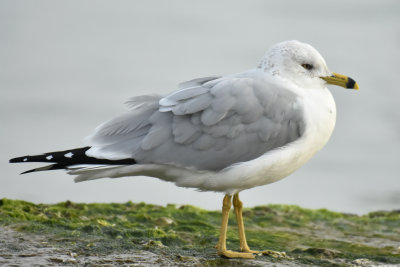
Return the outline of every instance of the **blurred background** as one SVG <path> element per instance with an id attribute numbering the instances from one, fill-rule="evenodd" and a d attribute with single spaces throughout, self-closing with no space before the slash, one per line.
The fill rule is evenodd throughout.
<path id="1" fill-rule="evenodd" d="M 51 203 L 68 200 L 79 202 L 144 202 L 164 205 L 168 203 L 189 204 L 212 210 L 221 209 L 222 194 L 198 192 L 192 189 L 179 188 L 170 183 L 147 177 L 132 177 L 120 179 L 105 179 L 75 184 L 72 177 L 61 171 L 18 175 L 23 171 L 39 164 L 8 164 L 8 158 L 83 146 L 82 140 L 100 123 L 126 110 L 122 103 L 131 96 L 153 93 L 165 94 L 176 89 L 179 82 L 199 77 L 239 72 L 255 67 L 269 46 L 281 41 L 295 39 L 312 44 L 323 55 L 331 70 L 351 76 L 359 83 L 361 91 L 344 90 L 340 87 L 331 87 L 338 109 L 336 129 L 328 145 L 305 166 L 284 180 L 242 192 L 241 197 L 247 207 L 272 203 L 294 204 L 309 208 L 327 208 L 333 210 L 360 214 L 375 210 L 400 209 L 400 89 L 399 85 L 400 39 L 400 1 L 317 1 L 203 1 L 172 0 L 168 1 L 2 1 L 0 3 L 0 148 L 0 197 L 19 199 L 41 203 Z"/>

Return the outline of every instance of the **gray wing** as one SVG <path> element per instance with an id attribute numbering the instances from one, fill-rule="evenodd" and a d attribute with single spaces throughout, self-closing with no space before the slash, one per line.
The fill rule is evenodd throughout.
<path id="1" fill-rule="evenodd" d="M 93 147 L 87 152 L 91 156 L 113 159 L 132 157 L 139 163 L 156 163 L 169 164 L 206 170 L 218 170 L 229 166 L 235 163 L 251 160 L 260 156 L 268 151 L 285 145 L 299 138 L 304 130 L 304 122 L 302 118 L 302 111 L 297 103 L 297 96 L 292 92 L 268 83 L 256 77 L 241 76 L 211 77 L 197 79 L 181 84 L 181 89 L 162 98 L 158 96 L 144 96 L 132 98 L 128 103 L 131 107 L 131 111 L 98 127 L 93 135 L 88 138 L 89 144 Z"/>

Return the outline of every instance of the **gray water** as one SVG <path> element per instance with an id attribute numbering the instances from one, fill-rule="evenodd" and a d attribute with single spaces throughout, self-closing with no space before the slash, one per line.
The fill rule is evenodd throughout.
<path id="1" fill-rule="evenodd" d="M 190 204 L 213 210 L 221 208 L 222 194 L 203 193 L 190 189 L 179 188 L 169 183 L 146 177 L 135 177 L 111 180 L 107 179 L 77 184 L 62 171 L 37 173 L 19 176 L 19 173 L 38 164 L 8 164 L 8 158 L 19 156 L 82 146 L 82 140 L 98 124 L 124 111 L 123 102 L 131 96 L 150 93 L 167 93 L 175 89 L 179 82 L 202 76 L 240 72 L 256 65 L 263 54 L 271 45 L 284 40 L 295 39 L 310 43 L 320 51 L 332 71 L 348 75 L 358 81 L 361 91 L 352 91 L 337 87 L 330 88 L 337 102 L 338 116 L 336 129 L 328 145 L 303 168 L 282 181 L 242 192 L 241 197 L 246 207 L 271 203 L 289 203 L 311 208 L 327 208 L 343 212 L 362 213 L 379 209 L 400 209 L 400 93 L 399 82 L 400 42 L 400 1 L 394 1 L 137 1 L 0 1 L 0 163 L 2 172 L 0 180 L 0 196 L 38 202 L 51 203 L 68 200 L 86 202 L 106 202 L 141 201 L 163 205 L 167 203 Z"/>

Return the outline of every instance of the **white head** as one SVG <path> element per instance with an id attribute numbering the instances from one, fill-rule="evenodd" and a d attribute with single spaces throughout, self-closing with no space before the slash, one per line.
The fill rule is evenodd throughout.
<path id="1" fill-rule="evenodd" d="M 269 50 L 266 53 L 258 67 L 274 76 L 277 75 L 294 83 L 303 88 L 318 88 L 323 87 L 325 83 L 341 86 L 348 89 L 359 89 L 358 85 L 352 78 L 336 73 L 330 72 L 323 58 L 315 48 L 308 44 L 294 40 L 292 41 L 287 41 L 276 44 Z"/>
<path id="2" fill-rule="evenodd" d="M 278 75 L 293 82 L 294 83 L 302 87 L 309 87 L 322 86 L 326 82 L 319 77 L 331 76 L 332 74 L 329 70 L 323 58 L 315 48 L 308 44 L 293 40 L 294 41 L 287 41 L 276 44 L 271 49 L 267 51 L 260 64 L 259 67 L 273 75 Z"/>

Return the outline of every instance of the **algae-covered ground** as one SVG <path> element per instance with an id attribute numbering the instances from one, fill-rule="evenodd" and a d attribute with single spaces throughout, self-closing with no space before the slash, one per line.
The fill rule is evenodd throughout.
<path id="1" fill-rule="evenodd" d="M 66 202 L 51 205 L 6 199 L 0 199 L 0 266 L 34 265 L 73 266 L 202 266 L 366 266 L 400 266 L 400 211 L 384 212 L 375 212 L 362 216 L 332 212 L 327 210 L 308 210 L 296 206 L 278 205 L 263 206 L 243 210 L 248 242 L 250 247 L 257 250 L 267 249 L 286 252 L 287 258 L 275 258 L 268 256 L 257 256 L 256 260 L 234 259 L 225 259 L 217 256 L 214 247 L 217 243 L 221 216 L 220 211 L 209 211 L 190 206 L 168 205 L 164 207 L 142 203 L 106 204 L 89 204 Z M 236 222 L 232 213 L 229 222 L 227 245 L 231 250 L 237 250 L 239 245 Z"/>

